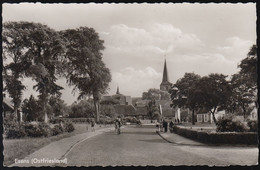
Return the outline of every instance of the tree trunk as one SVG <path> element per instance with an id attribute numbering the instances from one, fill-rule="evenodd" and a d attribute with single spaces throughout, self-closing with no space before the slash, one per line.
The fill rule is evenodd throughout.
<path id="1" fill-rule="evenodd" d="M 242 105 L 243 113 L 244 121 L 246 118 L 246 108 L 243 106 Z"/>
<path id="2" fill-rule="evenodd" d="M 195 125 L 195 111 L 196 110 L 192 109 L 192 125 Z"/>
<path id="3" fill-rule="evenodd" d="M 215 124 L 217 123 L 214 112 L 210 112 L 212 113 L 213 120 Z"/>
<path id="4" fill-rule="evenodd" d="M 98 124 L 100 116 L 99 115 L 99 103 L 97 99 L 93 96 L 94 98 L 94 104 L 96 117 L 96 121 Z"/>
<path id="5" fill-rule="evenodd" d="M 14 113 L 16 117 L 16 121 L 19 122 L 19 119 L 18 110 L 15 106 L 14 111 Z"/>
<path id="6" fill-rule="evenodd" d="M 43 107 L 44 117 L 44 122 L 47 123 L 48 123 L 48 116 L 46 110 L 46 105 L 45 103 Z"/>

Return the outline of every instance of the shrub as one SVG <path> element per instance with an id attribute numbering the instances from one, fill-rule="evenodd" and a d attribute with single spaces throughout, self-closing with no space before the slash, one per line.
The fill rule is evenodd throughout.
<path id="1" fill-rule="evenodd" d="M 240 144 L 255 145 L 259 142 L 258 141 L 257 133 L 251 132 L 216 132 L 208 133 L 210 132 L 193 131 L 195 130 L 181 128 L 177 126 L 173 126 L 172 131 L 173 132 L 185 137 L 192 139 L 198 140 L 198 141 L 206 143 L 219 144 Z"/>
<path id="2" fill-rule="evenodd" d="M 9 139 L 14 139 L 21 138 L 25 136 L 26 136 L 26 134 L 24 130 L 23 126 L 16 125 L 18 126 L 14 126 L 7 129 L 5 135 L 6 133 L 6 138 Z"/>
<path id="3" fill-rule="evenodd" d="M 30 137 L 38 137 L 45 136 L 45 138 L 48 134 L 47 128 L 48 130 L 48 125 L 41 123 L 36 123 L 32 122 L 34 123 L 29 123 L 24 125 L 26 135 Z"/>
<path id="4" fill-rule="evenodd" d="M 219 132 L 243 132 L 247 131 L 247 127 L 246 126 L 242 121 L 233 119 L 232 117 L 223 117 L 218 120 L 216 125 L 217 125 L 216 131 Z"/>
<path id="5" fill-rule="evenodd" d="M 64 128 L 66 132 L 71 132 L 75 130 L 73 123 L 70 121 L 66 121 L 64 124 Z"/>
<path id="6" fill-rule="evenodd" d="M 250 120 L 247 122 L 248 128 L 249 126 L 249 131 L 252 132 L 257 132 L 258 128 L 258 121 L 254 120 Z"/>
<path id="7" fill-rule="evenodd" d="M 63 133 L 63 128 L 59 125 L 55 125 L 51 130 L 51 135 L 54 136 L 58 135 L 62 133 Z"/>

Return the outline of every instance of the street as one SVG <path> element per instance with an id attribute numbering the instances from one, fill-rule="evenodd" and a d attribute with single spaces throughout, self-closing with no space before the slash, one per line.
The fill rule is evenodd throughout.
<path id="1" fill-rule="evenodd" d="M 258 152 L 257 148 L 246 148 L 247 154 L 243 149 L 245 148 L 219 147 L 197 146 L 184 146 L 171 144 L 163 140 L 160 136 L 155 133 L 156 129 L 154 128 L 128 126 L 122 129 L 122 133 L 118 135 L 113 131 L 106 132 L 86 140 L 81 143 L 68 152 L 65 157 L 67 158 L 68 162 L 67 166 L 145 166 L 149 165 L 153 166 L 170 165 L 176 166 L 179 165 L 206 165 L 225 166 L 239 164 L 256 165 L 258 158 Z M 238 153 L 240 156 L 237 157 Z"/>

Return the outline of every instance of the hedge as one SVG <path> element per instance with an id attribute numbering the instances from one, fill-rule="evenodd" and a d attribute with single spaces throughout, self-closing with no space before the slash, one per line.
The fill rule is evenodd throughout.
<path id="1" fill-rule="evenodd" d="M 187 138 L 199 141 L 203 143 L 218 144 L 238 144 L 257 145 L 258 143 L 258 136 L 256 132 L 206 132 L 193 130 L 191 129 L 181 128 L 177 126 L 173 126 L 173 127 L 171 130 L 171 132 L 173 132 Z"/>

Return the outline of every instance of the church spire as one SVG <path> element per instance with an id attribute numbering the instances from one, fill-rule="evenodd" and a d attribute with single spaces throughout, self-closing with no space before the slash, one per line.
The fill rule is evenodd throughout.
<path id="1" fill-rule="evenodd" d="M 117 86 L 117 90 L 116 94 L 120 94 L 119 91 L 119 86 Z"/>
<path id="2" fill-rule="evenodd" d="M 169 82 L 168 77 L 168 70 L 167 69 L 166 58 L 164 64 L 163 76 L 162 83 L 165 82 Z"/>
<path id="3" fill-rule="evenodd" d="M 162 83 L 160 85 L 160 90 L 165 91 L 169 91 L 171 87 L 172 84 L 169 82 L 168 76 L 168 72 L 167 67 L 166 60 L 165 58 L 163 73 Z"/>

